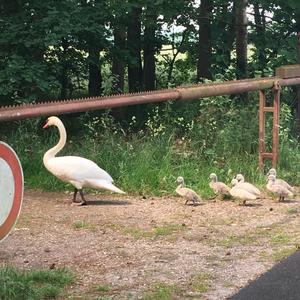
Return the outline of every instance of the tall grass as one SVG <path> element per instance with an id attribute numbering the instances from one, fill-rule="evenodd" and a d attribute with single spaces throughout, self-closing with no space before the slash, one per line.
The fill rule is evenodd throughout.
<path id="1" fill-rule="evenodd" d="M 25 299 L 23 300 L 56 299 L 60 295 L 65 287 L 73 281 L 73 275 L 65 269 L 49 270 L 39 270 L 23 271 L 10 266 L 5 266 L 0 269 L 0 299 L 7 300 L 16 300 Z"/>
<path id="2" fill-rule="evenodd" d="M 220 180 L 229 183 L 234 175 L 238 173 L 243 173 L 247 180 L 263 185 L 266 179 L 258 170 L 258 110 L 257 105 L 250 105 L 246 108 L 234 106 L 233 101 L 227 97 L 220 97 L 207 99 L 189 104 L 168 103 L 156 106 L 148 116 L 142 129 L 135 127 L 135 118 L 131 120 L 130 125 L 125 131 L 119 124 L 115 124 L 108 112 L 98 116 L 88 114 L 76 119 L 76 130 L 72 130 L 72 122 L 66 123 L 68 138 L 67 145 L 60 155 L 79 155 L 93 160 L 112 175 L 117 185 L 131 194 L 152 195 L 162 195 L 174 193 L 177 176 L 183 176 L 187 186 L 191 187 L 207 198 L 212 193 L 208 186 L 209 176 L 211 172 L 217 173 Z M 44 168 L 42 158 L 45 151 L 56 143 L 58 139 L 57 129 L 52 128 L 42 132 L 39 120 L 33 121 L 28 120 L 18 122 L 14 130 L 7 136 L 1 139 L 11 144 L 21 159 L 24 171 L 26 188 L 40 188 L 46 190 L 61 190 L 72 187 L 59 181 Z M 293 123 L 291 112 L 287 106 L 283 106 L 281 114 L 280 143 L 280 156 L 278 170 L 279 175 L 288 179 L 294 184 L 298 183 L 297 173 L 299 169 L 300 157 L 299 144 L 292 131 Z"/>

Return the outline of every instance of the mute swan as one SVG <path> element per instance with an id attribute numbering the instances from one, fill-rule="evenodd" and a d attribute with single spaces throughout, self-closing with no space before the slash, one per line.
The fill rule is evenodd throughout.
<path id="1" fill-rule="evenodd" d="M 179 176 L 176 181 L 179 185 L 175 190 L 178 195 L 186 199 L 185 205 L 190 201 L 192 201 L 195 206 L 195 203 L 200 201 L 200 198 L 196 192 L 189 188 L 184 187 L 184 181 L 183 177 Z"/>
<path id="2" fill-rule="evenodd" d="M 215 173 L 211 173 L 210 176 L 211 182 L 209 184 L 210 188 L 216 193 L 214 194 L 229 195 L 230 195 L 230 189 L 225 183 L 221 182 L 218 181 L 217 176 Z"/>
<path id="3" fill-rule="evenodd" d="M 239 187 L 253 194 L 258 198 L 260 198 L 261 194 L 261 193 L 258 188 L 256 188 L 253 184 L 246 182 L 245 183 L 244 176 L 241 174 L 237 174 L 236 177 L 236 179 L 238 182 Z"/>
<path id="4" fill-rule="evenodd" d="M 247 200 L 253 200 L 257 199 L 257 196 L 254 194 L 240 187 L 241 183 L 240 182 L 239 184 L 237 179 L 233 179 L 231 182 L 233 186 L 230 191 L 230 195 L 233 197 L 238 199 L 242 201 L 241 205 L 245 205 Z"/>
<path id="5" fill-rule="evenodd" d="M 287 197 L 293 197 L 293 193 L 282 185 L 276 184 L 276 179 L 275 175 L 269 175 L 268 177 L 268 181 L 266 186 L 269 191 L 279 196 L 279 202 L 284 201 L 284 198 Z"/>
<path id="6" fill-rule="evenodd" d="M 272 168 L 271 168 L 267 174 L 268 175 L 274 175 L 276 179 L 275 178 L 275 184 L 278 184 L 284 187 L 290 191 L 291 192 L 295 191 L 294 190 L 294 188 L 288 184 L 285 180 L 277 178 L 277 174 L 276 169 Z"/>
<path id="7" fill-rule="evenodd" d="M 124 194 L 124 192 L 112 184 L 113 180 L 109 174 L 92 161 L 78 156 L 66 156 L 56 157 L 55 155 L 65 146 L 67 137 L 65 128 L 61 120 L 57 117 L 51 115 L 47 120 L 43 128 L 47 128 L 50 126 L 55 126 L 59 129 L 60 138 L 58 144 L 44 153 L 43 162 L 47 170 L 55 176 L 65 182 L 71 183 L 75 188 L 73 198 L 73 202 L 76 202 L 76 197 L 79 190 L 83 205 L 87 204 L 83 194 L 83 187 L 87 187 L 99 189 L 105 189 L 114 192 Z"/>

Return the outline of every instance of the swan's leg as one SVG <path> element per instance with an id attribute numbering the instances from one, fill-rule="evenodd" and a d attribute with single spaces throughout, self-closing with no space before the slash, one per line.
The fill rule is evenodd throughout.
<path id="1" fill-rule="evenodd" d="M 83 194 L 83 190 L 81 188 L 79 191 L 82 201 L 81 205 L 86 205 L 87 204 Z"/>
<path id="2" fill-rule="evenodd" d="M 76 202 L 76 198 L 78 190 L 76 187 L 74 190 L 73 198 L 73 202 Z"/>

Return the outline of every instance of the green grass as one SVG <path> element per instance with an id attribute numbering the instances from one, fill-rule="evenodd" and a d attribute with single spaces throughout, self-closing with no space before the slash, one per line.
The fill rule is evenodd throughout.
<path id="1" fill-rule="evenodd" d="M 161 237 L 166 237 L 175 239 L 176 238 L 176 234 L 186 229 L 186 227 L 181 224 L 166 224 L 161 226 L 160 226 L 152 228 L 153 229 L 146 230 L 136 227 L 128 227 L 122 228 L 122 231 L 126 234 L 128 234 L 132 236 L 137 239 L 144 238 L 155 239 Z"/>
<path id="2" fill-rule="evenodd" d="M 287 210 L 287 214 L 297 214 L 298 212 L 297 208 L 288 208 Z"/>
<path id="3" fill-rule="evenodd" d="M 102 293 L 106 293 L 110 291 L 111 287 L 107 285 L 98 285 L 96 288 L 97 291 Z"/>
<path id="4" fill-rule="evenodd" d="M 290 247 L 282 249 L 274 250 L 272 254 L 272 257 L 275 262 L 278 262 L 288 257 L 294 253 L 297 249 L 295 246 L 291 246 L 293 247 Z"/>
<path id="5" fill-rule="evenodd" d="M 190 283 L 192 287 L 193 291 L 197 292 L 198 293 L 204 293 L 209 290 L 209 289 L 211 286 L 211 281 L 213 278 L 213 276 L 211 274 L 207 273 L 200 273 L 195 275 L 190 279 Z"/>
<path id="6" fill-rule="evenodd" d="M 95 225 L 87 222 L 83 220 L 75 220 L 73 224 L 74 229 L 78 230 L 83 229 L 95 230 Z"/>
<path id="7" fill-rule="evenodd" d="M 171 300 L 175 297 L 177 290 L 176 286 L 163 283 L 157 283 L 153 285 L 150 291 L 146 292 L 142 298 L 140 299 L 145 300 Z"/>
<path id="8" fill-rule="evenodd" d="M 272 235 L 271 242 L 273 244 L 286 244 L 290 242 L 291 241 L 291 237 L 288 235 L 284 233 L 281 233 L 277 234 L 273 236 Z"/>
<path id="9" fill-rule="evenodd" d="M 25 300 L 56 299 L 61 295 L 65 287 L 73 282 L 74 278 L 71 272 L 65 269 L 47 270 L 35 270 L 23 271 L 10 266 L 5 266 L 0 269 L 0 299 L 7 300 L 18 300 L 22 299 Z"/>
<path id="10" fill-rule="evenodd" d="M 249 122 L 257 113 L 257 105 L 245 109 L 233 106 L 229 97 L 218 97 L 194 101 L 188 104 L 178 103 L 156 106 L 146 121 L 143 129 L 131 127 L 125 132 L 119 125 L 114 123 L 107 115 L 94 119 L 88 114 L 83 118 L 74 119 L 73 123 L 65 123 L 68 134 L 67 145 L 58 155 L 79 155 L 93 160 L 113 177 L 117 186 L 130 194 L 150 196 L 175 195 L 174 191 L 177 185 L 175 181 L 178 176 L 183 176 L 187 187 L 192 188 L 204 198 L 209 198 L 214 194 L 209 187 L 209 174 L 213 172 L 217 173 L 219 180 L 229 184 L 234 176 L 238 173 L 244 174 L 246 180 L 254 183 L 260 187 L 265 187 L 266 178 L 260 175 L 258 168 L 258 122 Z M 45 151 L 57 143 L 58 139 L 57 128 L 51 128 L 42 132 L 39 119 L 16 122 L 19 125 L 14 127 L 7 136 L 0 133 L 0 138 L 10 144 L 18 154 L 24 169 L 25 187 L 47 190 L 73 190 L 73 187 L 60 181 L 47 171 L 43 165 L 42 159 Z M 299 144 L 288 129 L 286 124 L 282 124 L 280 134 L 280 156 L 278 168 L 278 175 L 296 185 L 299 179 L 297 175 L 300 165 L 300 157 Z M 286 108 L 280 120 L 285 120 Z"/>

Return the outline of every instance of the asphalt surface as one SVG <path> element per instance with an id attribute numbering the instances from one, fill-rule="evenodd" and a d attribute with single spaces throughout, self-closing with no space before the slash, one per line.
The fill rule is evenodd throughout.
<path id="1" fill-rule="evenodd" d="M 274 266 L 274 267 L 244 288 L 242 289 L 236 294 L 227 300 L 300 300 L 300 249 L 292 255 L 278 264 Z"/>

